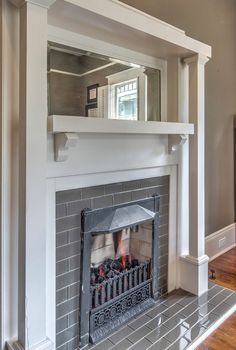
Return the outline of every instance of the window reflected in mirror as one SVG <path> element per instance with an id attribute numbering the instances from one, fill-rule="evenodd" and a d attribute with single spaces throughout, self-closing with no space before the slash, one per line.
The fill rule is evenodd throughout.
<path id="1" fill-rule="evenodd" d="M 48 43 L 48 111 L 49 115 L 63 115 L 125 120 L 160 121 L 161 101 L 161 92 L 160 85 L 161 79 L 160 70 L 141 66 L 131 62 L 127 62 L 86 51 L 67 47 L 53 43 Z"/>

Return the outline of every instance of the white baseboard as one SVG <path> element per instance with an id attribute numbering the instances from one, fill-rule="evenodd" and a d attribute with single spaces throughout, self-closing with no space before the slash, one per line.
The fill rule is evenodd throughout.
<path id="1" fill-rule="evenodd" d="M 206 253 L 209 257 L 210 261 L 221 255 L 236 246 L 236 228 L 235 223 L 232 224 L 206 237 L 205 241 L 206 247 Z"/>

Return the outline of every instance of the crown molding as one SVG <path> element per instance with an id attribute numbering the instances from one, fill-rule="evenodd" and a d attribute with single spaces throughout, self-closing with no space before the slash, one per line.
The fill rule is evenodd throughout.
<path id="1" fill-rule="evenodd" d="M 48 8 L 56 2 L 56 0 L 10 0 L 10 2 L 14 5 L 19 8 L 23 6 L 25 4 L 29 3 L 37 5 L 41 7 Z"/>

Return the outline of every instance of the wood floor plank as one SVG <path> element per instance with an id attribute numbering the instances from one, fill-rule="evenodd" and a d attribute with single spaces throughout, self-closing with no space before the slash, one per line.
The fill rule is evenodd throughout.
<path id="1" fill-rule="evenodd" d="M 196 350 L 236 350 L 236 313 L 235 313 L 230 317 L 209 336 Z M 209 263 L 209 269 L 215 269 L 216 280 L 210 280 L 215 283 L 230 289 L 236 291 L 236 247 Z"/>

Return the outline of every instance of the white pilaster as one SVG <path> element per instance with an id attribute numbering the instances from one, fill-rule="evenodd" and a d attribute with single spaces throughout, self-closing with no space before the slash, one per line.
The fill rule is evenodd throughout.
<path id="1" fill-rule="evenodd" d="M 19 38 L 18 25 L 18 16 L 17 9 L 7 0 L 0 1 L 0 105 L 0 250 L 0 312 L 0 349 L 4 349 L 6 340 L 16 337 L 17 333 L 17 307 L 18 303 L 17 278 L 18 259 L 17 255 L 18 243 L 18 176 L 18 139 L 17 130 L 19 110 L 19 102 L 18 98 L 19 90 L 18 71 L 19 53 L 18 36 Z"/>
<path id="2" fill-rule="evenodd" d="M 13 0 L 12 2 L 19 7 L 20 23 L 20 105 L 19 136 L 20 144 L 19 148 L 20 156 L 19 183 L 19 271 L 18 316 L 18 341 L 25 349 L 44 348 L 52 348 L 53 344 L 48 337 L 46 324 L 46 229 L 47 225 L 46 216 L 46 166 L 47 152 L 46 148 L 47 132 L 47 8 L 52 4 L 52 0 L 39 0 L 29 1 Z"/>
<path id="3" fill-rule="evenodd" d="M 199 295 L 205 292 L 208 288 L 208 258 L 205 254 L 205 152 L 204 148 L 205 142 L 205 79 L 205 65 L 208 60 L 207 56 L 195 55 L 186 59 L 185 62 L 189 68 L 189 122 L 194 123 L 195 130 L 195 134 L 190 136 L 189 141 L 189 255 L 181 257 L 181 287 L 195 294 Z"/>

